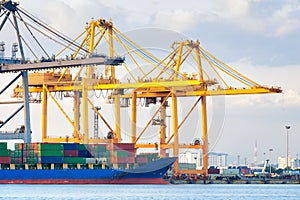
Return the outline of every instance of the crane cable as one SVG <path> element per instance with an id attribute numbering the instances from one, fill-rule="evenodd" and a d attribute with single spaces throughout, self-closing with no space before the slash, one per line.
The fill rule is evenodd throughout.
<path id="1" fill-rule="evenodd" d="M 26 10 L 18 8 L 20 9 L 17 9 L 27 17 L 37 24 L 57 37 L 61 39 L 69 44 L 71 44 L 76 47 L 86 52 L 87 53 L 91 53 L 86 49 L 85 49 L 71 39 L 66 36 L 58 31 L 54 29 L 40 20 L 33 16 L 28 12 Z"/>
<path id="2" fill-rule="evenodd" d="M 50 60 L 50 57 L 46 51 L 42 46 L 35 36 L 26 24 L 25 22 L 24 24 L 24 21 L 22 17 L 18 11 L 16 11 L 20 18 L 21 22 L 23 22 L 24 25 L 27 29 L 33 38 L 41 49 L 47 56 Z M 12 14 L 15 15 L 15 13 Z"/>

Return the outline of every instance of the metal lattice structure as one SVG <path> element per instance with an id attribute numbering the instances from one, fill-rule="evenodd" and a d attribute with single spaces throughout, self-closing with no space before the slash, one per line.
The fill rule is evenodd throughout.
<path id="1" fill-rule="evenodd" d="M 135 144 L 135 148 L 159 148 L 160 156 L 163 157 L 167 156 L 166 150 L 171 149 L 174 156 L 178 156 L 180 148 L 193 148 L 202 150 L 203 160 L 203 170 L 179 170 L 176 162 L 174 166 L 174 173 L 202 174 L 206 176 L 208 171 L 208 139 L 207 116 L 207 96 L 227 95 L 282 93 L 280 88 L 262 86 L 238 72 L 202 48 L 199 41 L 182 41 L 173 43 L 169 52 L 164 58 L 159 58 L 133 41 L 114 26 L 111 20 L 102 19 L 94 20 L 87 24 L 85 31 L 74 40 L 68 40 L 69 42 L 56 56 L 60 55 L 73 44 L 77 44 L 73 48 L 74 52 L 70 60 L 76 60 L 80 51 L 84 52 L 86 57 L 93 55 L 98 45 L 102 42 L 107 44 L 109 51 L 108 57 L 116 62 L 100 63 L 105 64 L 103 76 L 96 75 L 100 62 L 93 66 L 81 67 L 73 74 L 67 65 L 63 66 L 64 70 L 60 73 L 51 73 L 46 76 L 44 72 L 29 74 L 28 89 L 25 80 L 22 87 L 14 88 L 15 96 L 26 98 L 30 94 L 36 93 L 41 95 L 42 115 L 42 142 L 70 142 L 89 143 L 122 142 L 121 111 L 122 107 L 121 101 L 126 102 L 125 106 L 131 109 L 131 128 L 130 141 Z M 73 130 L 73 137 L 50 138 L 47 133 L 48 109 L 48 97 L 52 99 L 69 123 Z M 190 114 L 198 106 L 201 111 L 201 131 L 198 136 L 202 142 L 187 144 L 182 144 L 179 140 L 180 129 L 185 123 Z M 110 94 L 105 99 L 114 105 L 114 125 L 110 123 L 88 95 L 90 91 L 105 91 Z M 111 133 L 110 137 L 103 138 L 91 137 L 89 126 L 89 108 L 92 108 Z M 136 129 L 140 116 L 137 116 L 139 107 L 137 102 L 144 99 L 147 105 L 157 103 L 158 107 L 141 130 Z M 73 117 L 69 116 L 53 95 L 57 92 L 72 95 L 74 108 Z M 196 101 L 180 122 L 178 116 L 178 98 L 197 97 Z M 159 141 L 143 143 L 141 139 L 151 124 L 159 126 Z M 167 110 L 170 104 L 171 109 L 172 129 L 171 135 L 167 138 L 166 132 Z M 129 75 L 131 81 L 122 82 L 118 79 L 115 66 L 120 63 L 119 70 Z M 131 60 L 131 65 L 123 62 L 118 53 L 114 47 L 118 43 L 127 54 L 126 61 Z M 184 72 L 183 67 L 189 59 L 189 65 L 193 66 L 192 71 Z M 50 65 L 35 64 L 35 69 L 45 69 L 45 65 L 51 69 Z M 228 78 L 235 81 L 240 85 L 233 87 L 227 82 Z M 21 64 L 24 68 L 20 71 L 27 71 L 31 68 Z M 45 77 L 39 81 L 33 82 L 37 76 Z M 141 61 L 148 64 L 148 68 L 142 67 Z M 133 73 L 133 69 L 138 69 L 138 76 Z M 159 120 L 155 119 L 159 114 Z"/>

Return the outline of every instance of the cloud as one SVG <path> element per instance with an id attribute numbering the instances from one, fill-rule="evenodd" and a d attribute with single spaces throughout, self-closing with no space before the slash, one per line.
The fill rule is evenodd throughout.
<path id="1" fill-rule="evenodd" d="M 300 28 L 300 25 L 299 14 L 297 14 L 300 10 L 300 3 L 292 5 L 290 4 L 284 5 L 283 8 L 280 9 L 273 13 L 272 18 L 274 21 L 278 22 L 275 33 L 276 36 L 281 36 L 286 35 Z"/>
<path id="2" fill-rule="evenodd" d="M 154 19 L 154 25 L 160 26 L 169 29 L 181 32 L 183 32 L 187 30 L 195 25 L 199 16 L 198 13 L 185 10 L 177 9 L 179 10 L 161 10 L 156 13 Z"/>
<path id="3" fill-rule="evenodd" d="M 245 58 L 228 64 L 244 75 L 249 78 L 257 82 L 263 86 L 273 87 L 281 87 L 284 93 L 280 94 L 276 94 L 254 95 L 246 95 L 242 98 L 233 98 L 230 104 L 240 107 L 254 106 L 255 105 L 261 107 L 271 108 L 275 106 L 286 107 L 300 107 L 300 88 L 298 83 L 299 81 L 298 75 L 300 71 L 299 65 L 291 65 L 274 67 L 270 66 L 262 65 L 254 65 L 249 58 Z"/>
<path id="4" fill-rule="evenodd" d="M 253 31 L 252 32 L 266 35 L 270 36 L 279 37 L 285 36 L 295 31 L 300 29 L 300 22 L 299 17 L 300 3 L 296 1 L 286 1 L 282 0 L 275 3 L 270 1 L 250 0 L 237 1 L 235 0 L 226 0 L 222 1 L 214 0 L 210 5 L 206 11 L 210 10 L 215 12 L 219 17 L 213 19 L 216 21 L 224 21 L 238 26 L 243 30 Z"/>
<path id="5" fill-rule="evenodd" d="M 226 0 L 228 1 L 224 1 L 224 3 L 226 7 L 226 9 L 231 16 L 236 17 L 243 17 L 248 15 L 249 14 L 250 6 L 250 1 L 248 0 L 241 1 L 231 0 Z"/>

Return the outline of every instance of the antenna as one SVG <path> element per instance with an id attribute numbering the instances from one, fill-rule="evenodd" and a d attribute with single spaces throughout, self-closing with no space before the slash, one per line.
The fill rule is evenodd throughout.
<path id="1" fill-rule="evenodd" d="M 5 42 L 1 41 L 3 42 L 0 42 L 0 58 L 4 58 L 5 56 Z"/>
<path id="2" fill-rule="evenodd" d="M 255 140 L 254 154 L 254 166 L 257 167 L 257 140 Z"/>

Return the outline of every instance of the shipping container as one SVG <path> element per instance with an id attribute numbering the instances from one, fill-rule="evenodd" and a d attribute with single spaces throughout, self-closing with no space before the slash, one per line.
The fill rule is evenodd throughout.
<path id="1" fill-rule="evenodd" d="M 89 151 L 85 150 L 79 150 L 78 153 L 78 157 L 91 157 L 91 153 Z"/>
<path id="2" fill-rule="evenodd" d="M 7 143 L 5 142 L 0 142 L 0 150 L 7 150 Z"/>
<path id="3" fill-rule="evenodd" d="M 114 145 L 113 149 L 116 150 L 134 150 L 134 144 L 132 143 L 114 143 Z"/>
<path id="4" fill-rule="evenodd" d="M 0 149 L 0 157 L 4 157 L 2 156 L 6 157 L 4 156 L 10 156 L 10 150 L 4 149 Z"/>
<path id="5" fill-rule="evenodd" d="M 135 158 L 133 157 L 114 157 L 111 161 L 111 163 L 116 164 L 122 164 L 126 163 L 124 164 L 129 163 L 135 163 Z"/>
<path id="6" fill-rule="evenodd" d="M 10 164 L 11 162 L 11 157 L 9 156 L 0 156 L 0 164 Z"/>
<path id="7" fill-rule="evenodd" d="M 179 170 L 180 169 L 196 169 L 196 164 L 194 163 L 178 163 Z"/>
<path id="8" fill-rule="evenodd" d="M 64 157 L 60 156 L 40 156 L 42 157 L 38 157 L 38 163 L 44 164 L 59 163 L 63 163 L 64 159 Z"/>
<path id="9" fill-rule="evenodd" d="M 78 150 L 64 150 L 64 157 L 78 157 Z"/>
<path id="10" fill-rule="evenodd" d="M 141 157 L 137 157 L 136 160 L 137 163 L 142 164 L 148 163 L 148 158 Z"/>
<path id="11" fill-rule="evenodd" d="M 102 144 L 103 145 L 95 145 L 94 147 L 94 151 L 95 153 L 104 152 L 106 151 L 106 146 Z"/>
<path id="12" fill-rule="evenodd" d="M 110 157 L 111 153 L 110 151 L 105 151 L 107 152 L 103 152 L 103 157 Z"/>
<path id="13" fill-rule="evenodd" d="M 38 152 L 38 155 L 41 156 L 58 156 L 63 157 L 64 155 L 64 151 L 62 150 L 42 150 Z"/>
<path id="14" fill-rule="evenodd" d="M 63 146 L 64 150 L 78 150 L 79 148 L 79 144 L 77 143 L 63 143 Z"/>
<path id="15" fill-rule="evenodd" d="M 63 163 L 70 164 L 86 164 L 86 158 L 78 157 L 64 157 L 63 159 Z"/>
<path id="16" fill-rule="evenodd" d="M 223 168 L 225 169 L 221 168 L 220 170 L 220 174 L 225 175 L 238 175 L 239 173 L 239 169 L 237 168 Z"/>
<path id="17" fill-rule="evenodd" d="M 82 151 L 87 150 L 89 149 L 87 144 L 78 144 L 78 150 Z"/>
<path id="18" fill-rule="evenodd" d="M 38 150 L 43 151 L 63 151 L 64 149 L 64 147 L 62 143 L 40 143 L 38 146 Z"/>
<path id="19" fill-rule="evenodd" d="M 117 150 L 119 151 L 114 151 L 113 153 L 114 157 L 118 157 L 116 158 L 123 157 L 128 157 L 128 152 L 123 150 Z"/>
<path id="20" fill-rule="evenodd" d="M 85 158 L 86 160 L 86 162 L 84 163 L 89 164 L 96 164 L 97 163 L 95 158 Z"/>

